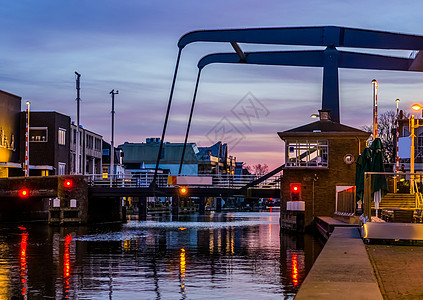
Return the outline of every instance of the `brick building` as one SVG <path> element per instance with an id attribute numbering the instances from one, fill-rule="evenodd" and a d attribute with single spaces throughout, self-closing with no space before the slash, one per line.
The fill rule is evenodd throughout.
<path id="1" fill-rule="evenodd" d="M 327 111 L 320 111 L 320 120 L 294 129 L 278 133 L 281 139 L 285 141 L 285 165 L 281 185 L 281 226 L 287 228 L 301 231 L 311 223 L 315 216 L 333 216 L 335 209 L 337 187 L 355 186 L 355 179 L 356 161 L 359 155 L 365 147 L 365 143 L 370 134 L 360 130 L 331 121 Z M 294 183 L 299 185 L 298 199 L 291 199 L 293 194 L 291 190 Z"/>

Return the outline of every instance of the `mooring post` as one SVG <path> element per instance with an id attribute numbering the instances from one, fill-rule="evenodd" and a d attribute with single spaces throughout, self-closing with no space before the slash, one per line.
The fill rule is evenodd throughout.
<path id="1" fill-rule="evenodd" d="M 139 209 L 139 220 L 144 221 L 147 219 L 147 198 L 145 197 L 139 197 L 138 207 Z"/>
<path id="2" fill-rule="evenodd" d="M 180 203 L 179 195 L 175 194 L 172 197 L 172 215 L 178 215 L 179 213 L 179 201 Z"/>
<path id="3" fill-rule="evenodd" d="M 199 214 L 205 214 L 205 197 L 203 196 L 201 197 L 199 197 Z"/>

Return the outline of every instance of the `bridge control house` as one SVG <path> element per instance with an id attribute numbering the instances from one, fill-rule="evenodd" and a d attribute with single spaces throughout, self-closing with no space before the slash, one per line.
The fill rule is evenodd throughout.
<path id="1" fill-rule="evenodd" d="M 314 217 L 321 216 L 333 217 L 336 206 L 337 191 L 352 187 L 355 183 L 356 161 L 359 155 L 365 147 L 365 143 L 370 134 L 365 132 L 330 120 L 329 111 L 320 110 L 320 120 L 297 128 L 277 133 L 285 143 L 285 165 L 281 185 L 281 227 L 289 230 L 304 231 L 306 227 L 312 224 Z"/>

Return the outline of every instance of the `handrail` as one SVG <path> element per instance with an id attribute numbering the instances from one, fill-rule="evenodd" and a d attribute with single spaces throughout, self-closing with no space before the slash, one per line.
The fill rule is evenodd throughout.
<path id="1" fill-rule="evenodd" d="M 414 181 L 414 188 L 416 200 L 416 207 L 420 208 L 421 210 L 422 208 L 423 202 L 422 195 L 419 191 L 417 181 Z"/>
<path id="2" fill-rule="evenodd" d="M 104 178 L 102 174 L 96 174 L 86 175 L 87 180 L 91 186 L 110 186 L 110 176 L 113 176 L 111 187 L 118 187 L 122 188 L 127 187 L 149 187 L 153 181 L 154 175 L 153 173 L 146 173 L 142 174 L 122 174 L 110 175 Z M 212 177 L 212 185 L 190 185 L 191 187 L 212 188 L 218 188 L 239 189 L 247 185 L 252 182 L 256 181 L 258 176 L 254 175 L 234 175 L 230 174 L 226 175 L 212 174 L 202 174 L 194 176 L 201 177 Z M 280 176 L 272 176 L 256 185 L 254 188 L 280 189 Z M 156 174 L 156 185 L 159 187 L 173 187 L 176 186 L 168 183 L 168 174 Z"/>

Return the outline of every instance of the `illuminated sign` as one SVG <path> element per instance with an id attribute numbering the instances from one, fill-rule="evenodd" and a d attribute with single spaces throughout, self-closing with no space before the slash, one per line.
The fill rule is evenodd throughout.
<path id="1" fill-rule="evenodd" d="M 10 141 L 7 137 L 5 132 L 1 127 L 0 132 L 0 147 L 3 148 L 13 151 L 15 151 L 16 150 L 15 145 L 15 139 L 14 134 L 11 134 L 11 136 Z"/>

